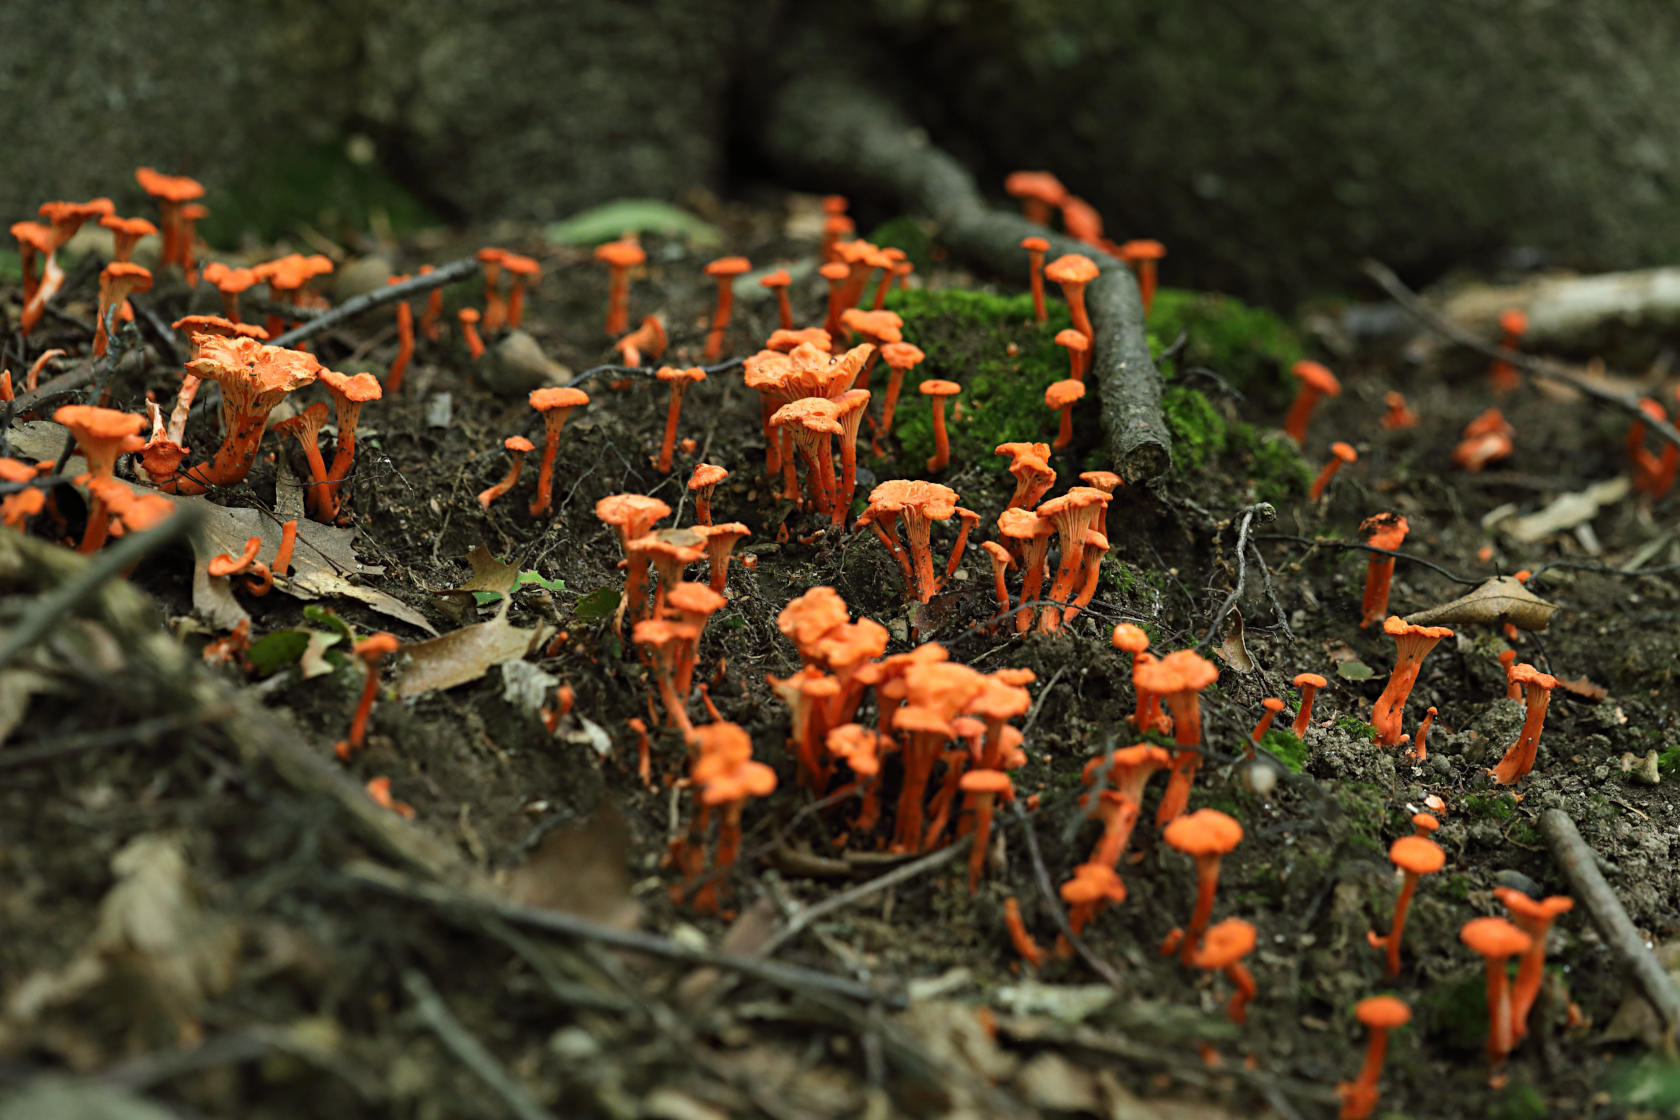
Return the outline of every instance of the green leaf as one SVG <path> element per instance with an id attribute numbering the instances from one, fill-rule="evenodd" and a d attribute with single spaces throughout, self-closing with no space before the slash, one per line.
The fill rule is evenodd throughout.
<path id="1" fill-rule="evenodd" d="M 1359 660 L 1351 660 L 1339 664 L 1337 668 L 1338 675 L 1347 680 L 1358 681 L 1370 680 L 1374 675 L 1372 668 Z"/>
<path id="2" fill-rule="evenodd" d="M 620 600 L 620 594 L 616 589 L 604 587 L 581 598 L 574 606 L 574 613 L 579 619 L 591 621 L 609 617 L 616 611 Z"/>
<path id="3" fill-rule="evenodd" d="M 334 612 L 329 609 L 314 605 L 308 605 L 303 608 L 304 616 L 312 621 L 320 624 L 335 632 L 346 642 L 354 643 L 355 635 L 349 624 Z"/>
<path id="4" fill-rule="evenodd" d="M 538 586 L 556 593 L 565 591 L 565 584 L 563 580 L 545 578 L 535 571 L 528 570 L 518 573 L 513 585 L 514 590 L 526 586 Z M 495 602 L 501 598 L 501 593 L 494 591 L 477 590 L 472 592 L 475 602 L 480 606 Z"/>
<path id="5" fill-rule="evenodd" d="M 310 640 L 310 632 L 303 630 L 274 631 L 252 643 L 247 655 L 247 661 L 259 676 L 267 677 L 297 662 L 307 648 Z"/>
<path id="6" fill-rule="evenodd" d="M 650 199 L 623 199 L 586 210 L 547 227 L 546 235 L 551 242 L 569 245 L 592 245 L 615 239 L 627 233 L 651 233 L 684 238 L 699 246 L 715 246 L 723 243 L 719 231 L 693 214 L 664 202 Z"/>

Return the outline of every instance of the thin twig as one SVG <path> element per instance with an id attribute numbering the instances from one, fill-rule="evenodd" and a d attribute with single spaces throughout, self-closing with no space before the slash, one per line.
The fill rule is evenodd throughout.
<path id="1" fill-rule="evenodd" d="M 1588 397 L 1616 407 L 1641 420 L 1648 429 L 1680 448 L 1680 432 L 1667 420 L 1647 415 L 1641 408 L 1636 396 L 1608 390 L 1583 378 L 1560 364 L 1484 341 L 1437 312 L 1407 287 L 1391 269 L 1376 260 L 1364 262 L 1363 271 L 1408 313 L 1424 325 L 1452 342 L 1545 379 L 1566 385 Z"/>
<path id="2" fill-rule="evenodd" d="M 497 1094 L 518 1120 L 556 1120 L 555 1116 L 540 1105 L 521 1082 L 514 1078 L 478 1040 L 459 1023 L 429 980 L 419 970 L 407 969 L 401 974 L 404 988 L 415 1002 L 415 1008 L 420 1017 L 450 1052 Z"/>
<path id="3" fill-rule="evenodd" d="M 240 710 L 234 705 L 221 705 L 146 719 L 120 726 L 91 731 L 82 731 L 35 741 L 0 751 L 0 771 L 28 766 L 41 762 L 56 761 L 93 750 L 130 744 L 201 724 L 213 723 L 234 717 Z"/>
<path id="4" fill-rule="evenodd" d="M 1237 547 L 1237 583 L 1216 612 L 1206 634 L 1198 644 L 1198 648 L 1210 645 L 1217 636 L 1224 619 L 1241 599 L 1246 586 L 1246 555 L 1248 551 L 1250 530 L 1253 520 L 1258 515 L 1264 523 L 1276 519 L 1276 510 L 1270 503 L 1260 502 L 1246 507 L 1241 511 Z"/>
<path id="5" fill-rule="evenodd" d="M 1251 540 L 1249 550 L 1261 571 L 1264 592 L 1273 609 L 1274 614 L 1286 637 L 1294 641 L 1295 636 L 1288 623 L 1287 618 L 1273 584 L 1269 567 L 1266 563 L 1257 545 Z"/>
<path id="6" fill-rule="evenodd" d="M 122 539 L 90 560 L 80 572 L 34 602 L 8 631 L 0 645 L 0 669 L 5 666 L 28 649 L 51 629 L 60 617 L 82 603 L 92 600 L 98 587 L 154 552 L 180 539 L 197 526 L 202 516 L 198 510 L 191 507 L 178 507 L 174 513 L 154 529 L 124 535 Z"/>
<path id="7" fill-rule="evenodd" d="M 1287 534 L 1268 533 L 1253 535 L 1256 541 L 1279 541 L 1346 550 L 1368 552 L 1414 563 L 1434 571 L 1454 582 L 1465 585 L 1476 586 L 1486 582 L 1486 578 L 1468 578 L 1460 576 L 1436 563 L 1407 552 L 1384 549 L 1361 543 L 1328 538 L 1310 537 Z"/>
<path id="8" fill-rule="evenodd" d="M 1572 819 L 1560 809 L 1548 809 L 1541 814 L 1539 826 L 1576 897 L 1582 902 L 1611 953 L 1637 984 L 1666 1025 L 1671 1038 L 1680 1033 L 1680 991 L 1645 943 L 1623 906 L 1597 867 L 1595 854 L 1580 835 Z"/>
<path id="9" fill-rule="evenodd" d="M 974 834 L 970 833 L 949 846 L 843 891 L 829 896 L 816 904 L 802 907 L 758 949 L 758 955 L 770 957 L 783 945 L 822 917 L 856 904 L 879 892 L 920 877 L 955 861 L 967 853 L 972 844 Z"/>
<path id="10" fill-rule="evenodd" d="M 611 374 L 650 377 L 656 375 L 657 366 L 629 366 L 614 364 L 604 364 L 585 369 L 565 384 L 569 387 L 573 387 L 592 377 L 603 374 Z M 744 358 L 735 358 L 710 366 L 698 367 L 709 376 L 729 371 L 744 363 Z"/>
<path id="11" fill-rule="evenodd" d="M 430 272 L 417 275 L 406 281 L 369 292 L 351 299 L 270 340 L 269 345 L 289 347 L 330 329 L 366 311 L 420 294 L 479 273 L 480 266 L 475 258 L 464 258 L 436 267 Z"/>
<path id="12" fill-rule="evenodd" d="M 1096 956 L 1076 933 L 1072 930 L 1045 865 L 1031 821 L 1018 798 L 1009 803 L 1016 820 L 1021 826 L 1037 884 L 1048 909 L 1060 932 L 1077 954 L 1100 978 L 1117 990 L 1124 990 L 1120 977 L 1107 962 Z"/>
<path id="13" fill-rule="evenodd" d="M 637 930 L 621 930 L 557 911 L 525 907 L 413 879 L 374 864 L 358 863 L 345 868 L 349 877 L 358 883 L 446 911 L 464 911 L 473 915 L 494 914 L 511 923 L 566 937 L 579 938 L 662 959 L 735 971 L 794 992 L 822 992 L 864 1002 L 878 999 L 898 1010 L 906 1004 L 901 993 L 883 993 L 865 985 L 812 969 L 732 953 L 698 948 L 655 934 Z"/>

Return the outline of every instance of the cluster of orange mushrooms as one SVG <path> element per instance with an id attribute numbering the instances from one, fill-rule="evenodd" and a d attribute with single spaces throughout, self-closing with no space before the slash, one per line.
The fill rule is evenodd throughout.
<path id="1" fill-rule="evenodd" d="M 52 413 L 74 435 L 90 500 L 82 552 L 170 516 L 173 495 L 197 495 L 246 478 L 266 432 L 298 441 L 309 467 L 307 514 L 318 522 L 343 520 L 361 409 L 399 391 L 417 333 L 436 339 L 443 306 L 435 288 L 421 314 L 397 302 L 398 353 L 383 377 L 331 371 L 306 350 L 267 345 L 289 320 L 276 312 L 265 327 L 240 321 L 239 294 L 260 283 L 280 310 L 325 304 L 309 287 L 333 262 L 296 254 L 248 267 L 200 259 L 194 226 L 205 214 L 198 183 L 141 168 L 136 180 L 158 203 L 158 221 L 117 217 L 109 199 L 44 204 L 41 219 L 12 226 L 23 256 L 26 334 L 65 281 L 56 253 L 91 219 L 112 232 L 110 262 L 101 274 L 95 356 L 110 346 L 107 324 L 133 316 L 127 299 L 150 288 L 152 274 L 129 259 L 139 238 L 162 235 L 158 266 L 217 289 L 224 314 L 177 320 L 192 346 L 168 421 L 154 399 L 148 417 L 85 404 Z M 972 835 L 967 880 L 974 891 L 988 866 L 994 808 L 1017 797 L 1010 772 L 1027 763 L 1023 732 L 1011 723 L 1030 712 L 1032 671 L 963 666 L 934 641 L 889 656 L 887 628 L 851 612 L 835 590 L 817 586 L 786 605 L 776 621 L 802 661 L 800 671 L 770 683 L 791 716 L 787 746 L 799 789 L 857 810 L 845 824 L 845 843 L 919 854 Z M 697 808 L 671 849 L 675 897 L 709 913 L 721 909 L 747 803 L 776 790 L 776 771 L 754 758 L 748 731 L 722 718 L 696 677 L 707 621 L 726 604 L 732 550 L 751 534 L 743 522 L 713 523 L 713 497 L 728 471 L 698 462 L 687 482 L 698 512 L 691 527 L 657 528 L 673 510 L 655 496 L 617 493 L 594 507 L 621 544 L 625 575 L 613 628 L 628 634 L 653 683 L 646 722 L 635 719 L 642 779 L 651 780 L 649 723 L 664 723 L 681 740 Z M 884 300 L 913 271 L 902 252 L 854 238 L 844 198 L 825 198 L 822 325 L 797 327 L 784 268 L 758 280 L 776 297 L 778 329 L 740 364 L 745 387 L 758 393 L 770 488 L 810 516 L 813 532 L 844 527 L 854 509 L 860 432 L 869 423 L 873 453 L 886 459 L 903 378 L 927 361 Z M 1220 862 L 1243 839 L 1242 825 L 1221 811 L 1188 808 L 1205 750 L 1199 698 L 1219 672 L 1194 649 L 1155 654 L 1143 629 L 1124 623 L 1112 629 L 1112 647 L 1131 656 L 1136 743 L 1089 759 L 1082 774 L 1096 844 L 1059 889 L 1074 938 L 1127 896 L 1120 870 L 1154 773 L 1168 774 L 1155 821 L 1167 845 L 1195 861 L 1198 886 L 1193 912 L 1160 948 L 1187 966 L 1224 975 L 1234 988 L 1228 1014 L 1241 1024 L 1257 991 L 1243 960 L 1256 946 L 1256 929 L 1241 917 L 1213 921 Z M 1061 415 L 1055 440 L 1003 443 L 1016 488 L 981 548 L 991 562 L 996 613 L 983 626 L 1007 634 L 1060 633 L 1091 604 L 1109 542 L 1106 510 L 1123 479 L 1095 470 L 1054 498 L 1053 451 L 1066 446 L 1095 341 L 1082 298 L 1099 265 L 1076 253 L 1045 264 L 1046 239 L 1024 239 L 1037 318 L 1044 322 L 1044 279 L 1060 284 L 1074 325 L 1056 338 L 1069 352 L 1070 376 L 1050 386 L 1045 403 Z M 900 570 L 908 599 L 928 603 L 955 574 L 982 515 L 961 506 L 953 488 L 920 477 L 878 483 L 851 529 L 872 531 Z M 1488 960 L 1489 1052 L 1497 1066 L 1522 1037 L 1539 987 L 1548 927 L 1570 901 L 1500 892 L 1510 918 L 1473 918 L 1462 939 Z M 1360 626 L 1380 625 L 1397 646 L 1395 667 L 1371 714 L 1376 743 L 1424 756 L 1434 707 L 1407 733 L 1404 709 L 1428 652 L 1451 630 L 1413 625 L 1387 611 L 1389 580 L 1408 525 L 1397 513 L 1377 513 L 1360 527 L 1370 555 Z M 1058 213 L 1068 234 L 1132 266 L 1148 310 L 1163 249 L 1156 241 L 1107 242 L 1099 214 L 1045 173 L 1020 172 L 1006 186 L 1036 221 Z M 484 353 L 484 335 L 519 327 L 539 263 L 501 248 L 480 250 L 485 306 L 459 312 L 460 337 L 472 361 Z M 630 329 L 630 279 L 647 254 L 628 236 L 595 250 L 609 271 L 606 331 L 626 368 L 661 359 L 671 343 L 655 314 Z M 1419 878 L 1441 869 L 1446 855 L 1428 837 L 1440 819 L 1423 812 L 1390 853 L 1403 878 L 1389 934 L 1370 938 L 1397 977 L 1405 918 Z M 1524 729 L 1492 773 L 1499 785 L 1514 785 L 1532 768 L 1554 679 L 1511 656 L 1506 665 L 1508 695 L 1526 700 Z M 1387 1033 L 1410 1018 L 1405 1002 L 1384 994 L 1359 1003 L 1356 1014 L 1372 1031 L 1364 1069 L 1342 1087 L 1344 1117 L 1359 1120 L 1373 1111 Z M 562 428 L 591 398 L 575 386 L 548 386 L 529 393 L 545 434 L 529 516 L 550 516 Z M 240 556 L 216 557 L 208 572 L 262 596 L 288 572 L 299 524 L 292 520 L 268 563 L 255 536 Z M 719 285 L 701 354 L 715 362 L 727 349 L 735 282 L 752 269 L 743 257 L 722 257 L 705 268 Z M 340 758 L 362 747 L 381 662 L 400 648 L 394 635 L 378 633 L 353 646 L 367 678 Z M 205 379 L 220 385 L 221 444 L 206 458 L 181 443 L 197 386 Z M 1328 368 L 1304 361 L 1293 369 L 1301 387 L 1282 428 L 1303 443 L 1317 402 L 1341 390 Z M 702 366 L 657 368 L 671 395 L 655 470 L 673 472 L 684 393 L 709 375 Z M 1640 488 L 1665 492 L 1675 481 L 1674 447 L 1653 455 L 1638 423 L 1627 440 Z M 1510 454 L 1510 430 L 1492 409 L 1458 449 L 1469 470 Z M 43 486 L 8 491 L 0 510 L 12 530 L 46 518 L 65 532 Z M 917 385 L 931 403 L 936 450 L 927 474 L 950 466 L 944 406 L 961 384 L 933 377 Z M 476 496 L 484 511 L 517 487 L 532 440 L 511 435 L 507 476 Z M 1012 898 L 1006 908 L 1011 943 L 1029 963 L 1047 961 Z M 1293 734 L 1306 736 L 1323 676 L 1303 672 Z M 0 458 L 0 482 L 31 484 L 55 466 Z M 942 566 L 933 557 L 933 526 L 957 516 L 961 524 Z M 1339 442 L 1311 494 L 1317 500 L 1354 450 Z M 270 423 L 281 402 L 314 386 L 327 396 Z M 1402 397 L 1389 393 L 1384 427 L 1417 423 Z M 1251 738 L 1260 741 L 1286 702 L 1270 697 Z M 412 814 L 377 777 L 368 792 L 392 810 Z M 138 487 L 116 477 L 117 461 L 137 454 Z M 883 363 L 887 381 L 876 410 L 869 377 Z M 710 719 L 696 725 L 688 711 L 696 689 Z M 49 353 L 32 367 L 24 391 L 33 390 Z M 0 401 L 14 394 L 9 371 L 0 376 Z M 705 563 L 706 581 L 688 579 L 689 567 Z M 320 437 L 333 429 L 330 464 Z M 1494 369 L 1496 388 L 1515 372 Z M 1513 985 L 1506 961 L 1520 959 Z"/>

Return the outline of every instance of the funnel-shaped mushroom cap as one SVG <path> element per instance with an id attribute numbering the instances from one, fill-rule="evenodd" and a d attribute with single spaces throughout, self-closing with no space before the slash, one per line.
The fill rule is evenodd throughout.
<path id="1" fill-rule="evenodd" d="M 833 587 L 819 585 L 789 602 L 776 617 L 779 631 L 802 650 L 812 645 L 830 631 L 847 623 L 849 616 L 847 605 Z"/>
<path id="2" fill-rule="evenodd" d="M 1240 824 L 1228 815 L 1217 810 L 1204 808 L 1177 818 L 1166 826 L 1163 835 L 1169 845 L 1180 851 L 1193 856 L 1223 855 L 1233 851 L 1243 837 L 1243 830 Z"/>
<path id="3" fill-rule="evenodd" d="M 1360 1022 L 1372 1029 L 1395 1029 L 1408 1023 L 1412 1016 L 1410 1008 L 1403 1000 L 1391 995 L 1378 995 L 1361 1000 L 1355 1007 L 1355 1013 Z"/>
<path id="4" fill-rule="evenodd" d="M 1191 650 L 1178 650 L 1134 670 L 1134 681 L 1153 694 L 1162 695 L 1186 691 L 1199 691 L 1213 684 L 1218 679 L 1218 672 L 1213 663 Z"/>
<path id="5" fill-rule="evenodd" d="M 1234 917 L 1222 920 L 1208 928 L 1198 949 L 1193 955 L 1191 963 L 1205 970 L 1222 969 L 1236 963 L 1253 951 L 1257 942 L 1256 928 L 1246 920 Z"/>
<path id="6" fill-rule="evenodd" d="M 1404 541 L 1409 530 L 1408 524 L 1404 516 L 1391 512 L 1383 512 L 1362 520 L 1359 531 L 1364 543 L 1372 547 L 1392 551 L 1398 549 Z"/>
<path id="7" fill-rule="evenodd" d="M 1166 252 L 1163 244 L 1159 240 L 1145 239 L 1134 239 L 1121 244 L 1116 254 L 1123 260 L 1128 261 L 1158 260 L 1164 257 Z"/>
<path id="8" fill-rule="evenodd" d="M 1482 956 L 1497 960 L 1506 958 L 1527 951 L 1532 943 L 1531 937 L 1503 918 L 1493 917 L 1480 917 L 1467 922 L 1461 930 L 1461 939 L 1463 943 Z"/>
<path id="9" fill-rule="evenodd" d="M 1021 170 L 1012 172 L 1005 178 L 1004 191 L 1012 197 L 1037 200 L 1052 206 L 1059 206 L 1067 196 L 1067 189 L 1054 174 L 1044 171 Z"/>
<path id="10" fill-rule="evenodd" d="M 1291 373 L 1306 386 L 1326 395 L 1333 396 L 1339 395 L 1341 389 L 1339 381 L 1328 368 L 1319 363 L 1308 360 L 1294 362 Z"/>
<path id="11" fill-rule="evenodd" d="M 1294 677 L 1292 683 L 1298 688 L 1304 688 L 1310 686 L 1316 688 L 1323 688 L 1327 686 L 1327 680 L 1321 675 L 1308 672 L 1304 672 Z"/>
<path id="12" fill-rule="evenodd" d="M 1081 254 L 1068 254 L 1058 258 L 1045 267 L 1044 275 L 1050 280 L 1059 284 L 1083 285 L 1093 280 L 1099 275 L 1098 266 L 1089 258 Z"/>
<path id="13" fill-rule="evenodd" d="M 1105 901 L 1117 903 L 1125 901 L 1126 891 L 1123 881 L 1111 866 L 1098 862 L 1087 862 L 1076 867 L 1074 878 L 1064 883 L 1060 889 L 1061 898 L 1071 905 L 1087 905 Z"/>
<path id="14" fill-rule="evenodd" d="M 621 239 L 600 244 L 594 251 L 594 257 L 614 267 L 621 268 L 633 267 L 642 264 L 646 259 L 646 253 L 638 243 L 629 239 Z"/>
<path id="15" fill-rule="evenodd" d="M 308 353 L 263 344 L 246 337 L 228 338 L 207 334 L 196 334 L 191 337 L 198 355 L 186 364 L 187 371 L 200 378 L 217 381 L 222 389 L 224 415 L 265 415 L 289 393 L 312 383 L 321 371 L 320 363 Z"/>
<path id="16" fill-rule="evenodd" d="M 1086 394 L 1086 386 L 1084 382 L 1070 379 L 1055 381 L 1047 387 L 1044 396 L 1046 407 L 1053 409 L 1061 409 L 1081 400 Z"/>
<path id="17" fill-rule="evenodd" d="M 1000 794 L 1012 792 L 1013 783 L 1006 773 L 996 770 L 970 770 L 963 775 L 959 782 L 960 787 L 964 792 Z"/>
<path id="18" fill-rule="evenodd" d="M 1130 653 L 1137 654 L 1148 649 L 1150 641 L 1146 632 L 1136 625 L 1127 622 L 1115 625 L 1112 636 L 1112 644 L 1114 648 Z"/>
<path id="19" fill-rule="evenodd" d="M 1441 848 L 1430 840 L 1414 835 L 1401 837 L 1391 845 L 1389 855 L 1392 862 L 1402 870 L 1415 874 L 1432 874 L 1444 867 L 1445 853 Z"/>

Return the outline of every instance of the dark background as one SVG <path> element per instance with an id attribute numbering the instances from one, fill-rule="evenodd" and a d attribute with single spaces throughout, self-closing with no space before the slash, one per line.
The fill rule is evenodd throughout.
<path id="1" fill-rule="evenodd" d="M 281 233 L 298 220 L 353 226 L 378 207 L 397 226 L 559 217 L 604 200 L 643 195 L 681 200 L 697 188 L 750 196 L 761 185 L 803 186 L 763 157 L 756 129 L 789 74 L 819 69 L 886 93 L 992 185 L 1014 167 L 1047 167 L 1103 211 L 1112 237 L 1153 236 L 1169 245 L 1171 281 L 1224 289 L 1273 306 L 1350 285 L 1360 257 L 1375 254 L 1421 280 L 1452 267 L 1550 263 L 1600 269 L 1666 261 L 1680 246 L 1673 196 L 1680 101 L 1680 16 L 1661 0 L 1173 0 L 877 0 L 807 3 L 784 0 L 576 0 L 550 4 L 375 0 L 251 4 L 243 0 L 15 0 L 0 6 L 0 112 L 6 146 L 0 194 L 9 223 L 51 198 L 112 194 L 126 212 L 142 211 L 131 169 L 142 162 L 200 178 L 210 187 L 210 240 Z"/>

